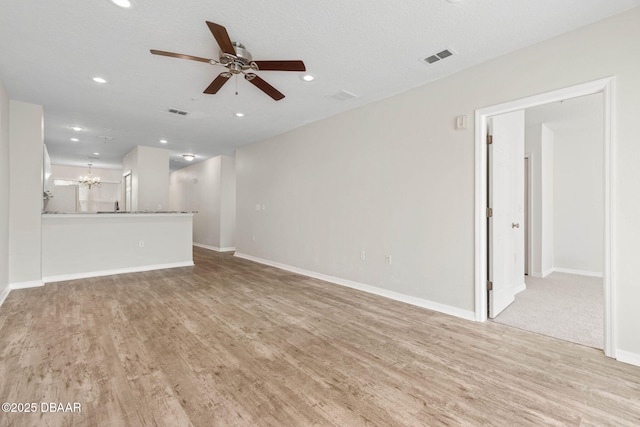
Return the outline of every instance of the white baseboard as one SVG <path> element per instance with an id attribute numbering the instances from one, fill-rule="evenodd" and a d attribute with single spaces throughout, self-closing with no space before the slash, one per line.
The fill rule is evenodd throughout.
<path id="1" fill-rule="evenodd" d="M 366 292 L 413 305 L 450 315 L 467 320 L 476 321 L 475 312 L 466 310 L 427 300 L 364 284 L 303 269 L 272 261 L 237 252 L 234 256 L 256 262 L 317 279 Z"/>
<path id="2" fill-rule="evenodd" d="M 621 362 L 629 364 L 636 366 L 640 366 L 640 354 L 625 351 L 618 349 L 616 351 L 616 359 Z"/>
<path id="3" fill-rule="evenodd" d="M 121 274 L 141 272 L 164 269 L 192 266 L 194 265 L 193 261 L 187 261 L 183 262 L 151 265 L 134 267 L 101 271 L 97 271 L 69 274 L 43 277 L 44 283 L 49 283 L 65 281 L 105 276 Z"/>
<path id="4" fill-rule="evenodd" d="M 554 267 L 553 271 L 556 272 L 564 273 L 573 274 L 592 277 L 603 278 L 603 273 L 601 272 L 596 272 L 583 270 Z"/>
<path id="5" fill-rule="evenodd" d="M 194 246 L 214 251 L 219 252 L 231 252 L 236 250 L 236 248 L 234 247 L 227 247 L 221 248 L 213 246 L 197 243 L 194 242 L 193 245 Z"/>
<path id="6" fill-rule="evenodd" d="M 37 280 L 33 281 L 25 282 L 14 283 L 10 284 L 10 286 L 11 290 L 24 289 L 39 287 L 45 286 L 44 285 L 44 281 L 42 280 Z"/>
<path id="7" fill-rule="evenodd" d="M 5 300 L 8 296 L 11 290 L 10 286 L 7 286 L 1 294 L 0 292 L 0 306 L 2 305 Z"/>

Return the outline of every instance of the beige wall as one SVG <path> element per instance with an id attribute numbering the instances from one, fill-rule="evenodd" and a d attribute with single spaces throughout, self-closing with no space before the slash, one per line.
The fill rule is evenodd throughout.
<path id="1" fill-rule="evenodd" d="M 234 246 L 235 206 L 235 185 L 234 158 L 226 156 L 218 156 L 170 173 L 170 209 L 181 211 L 198 211 L 194 214 L 193 227 L 193 244 L 202 245 L 217 250 L 232 250 Z"/>
<path id="2" fill-rule="evenodd" d="M 569 130 L 560 129 L 555 131 L 554 146 L 554 236 L 553 265 L 554 269 L 573 270 L 594 275 L 602 275 L 604 254 L 604 212 L 603 127 L 601 121 L 589 124 L 581 129 Z M 601 102 L 601 96 L 595 102 Z"/>
<path id="3" fill-rule="evenodd" d="M 137 146 L 126 155 L 123 159 L 123 173 L 132 172 L 132 211 L 155 211 L 168 210 L 169 204 L 169 150 L 158 148 L 141 146 Z"/>
<path id="4" fill-rule="evenodd" d="M 640 104 L 640 55 L 634 55 L 640 35 L 640 7 L 623 14 L 499 58 L 408 92 L 306 126 L 237 151 L 237 251 L 251 256 L 373 286 L 466 311 L 474 310 L 474 146 L 473 121 L 466 131 L 454 131 L 454 118 L 464 113 L 472 117 L 476 109 L 605 77 L 616 75 L 615 111 L 616 151 L 615 194 L 617 309 L 618 350 L 640 355 L 640 295 L 635 264 L 640 257 L 640 227 L 636 220 L 640 215 L 640 200 L 637 196 L 640 168 L 636 167 L 640 152 L 640 131 L 636 123 Z M 384 264 L 385 255 L 392 255 L 392 264 Z M 255 211 L 256 204 L 265 205 L 265 210 Z M 366 251 L 366 260 L 361 262 L 360 251 Z"/>
<path id="5" fill-rule="evenodd" d="M 9 206 L 9 281 L 12 287 L 29 286 L 41 283 L 41 215 L 43 200 L 43 110 L 41 106 L 10 100 L 9 130 L 10 152 L 10 180 L 11 184 Z"/>
<path id="6" fill-rule="evenodd" d="M 0 82 L 0 305 L 9 291 L 9 191 L 10 173 L 9 144 L 9 100 L 1 80 Z"/>

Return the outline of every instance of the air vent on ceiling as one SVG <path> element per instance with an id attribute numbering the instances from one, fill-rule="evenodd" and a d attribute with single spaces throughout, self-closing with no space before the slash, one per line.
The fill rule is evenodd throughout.
<path id="1" fill-rule="evenodd" d="M 453 51 L 449 49 L 446 49 L 442 51 L 433 55 L 427 57 L 423 59 L 424 62 L 428 64 L 432 64 L 436 62 L 451 56 L 453 55 Z"/>
<path id="2" fill-rule="evenodd" d="M 337 100 L 344 101 L 350 99 L 356 98 L 359 96 L 355 94 L 345 90 L 341 90 L 341 91 L 333 95 L 329 96 L 329 97 Z"/>
<path id="3" fill-rule="evenodd" d="M 183 116 L 185 116 L 189 113 L 187 112 L 182 110 L 171 108 L 167 111 L 170 113 L 177 114 Z"/>

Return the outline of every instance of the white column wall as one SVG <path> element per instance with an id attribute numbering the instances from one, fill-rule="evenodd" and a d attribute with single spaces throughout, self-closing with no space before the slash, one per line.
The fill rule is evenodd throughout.
<path id="1" fill-rule="evenodd" d="M 11 100 L 9 122 L 10 164 L 9 237 L 9 281 L 12 287 L 34 286 L 42 283 L 41 268 L 41 214 L 43 203 L 43 110 L 41 106 Z"/>
<path id="2" fill-rule="evenodd" d="M 1 81 L 0 82 L 0 305 L 8 294 L 9 290 L 9 222 L 10 178 L 9 119 L 9 99 Z"/>
<path id="3" fill-rule="evenodd" d="M 554 132 L 547 125 L 541 124 L 541 225 L 541 272 L 543 277 L 553 272 L 554 262 L 554 232 L 555 228 L 554 221 L 554 139 Z"/>

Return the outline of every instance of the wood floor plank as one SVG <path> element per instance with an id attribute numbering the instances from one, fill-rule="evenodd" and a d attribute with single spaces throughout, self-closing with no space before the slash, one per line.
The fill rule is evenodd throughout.
<path id="1" fill-rule="evenodd" d="M 492 323 L 475 323 L 214 252 L 194 248 L 195 266 L 50 284 L 41 288 L 12 291 L 0 309 L 0 401 L 5 402 L 79 402 L 82 413 L 0 413 L 0 426 L 152 426 L 528 426 L 555 425 L 640 426 L 640 369 L 606 358 L 601 351 Z"/>

